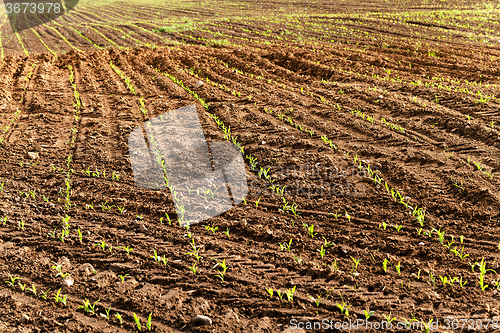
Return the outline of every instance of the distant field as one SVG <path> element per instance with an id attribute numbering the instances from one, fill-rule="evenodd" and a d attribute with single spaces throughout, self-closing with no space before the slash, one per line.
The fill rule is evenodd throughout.
<path id="1" fill-rule="evenodd" d="M 439 331 L 461 332 L 480 325 L 483 332 L 496 332 L 499 318 L 500 208 L 500 6 L 493 1 L 94 1 L 87 0 L 56 20 L 21 31 L 13 31 L 5 12 L 0 13 L 0 273 L 0 331 L 10 332 L 21 326 L 33 332 L 101 332 L 146 331 L 149 315 L 153 332 L 280 332 L 326 319 L 336 322 L 368 318 L 372 322 L 411 323 L 414 331 L 429 331 L 439 322 Z M 186 199 L 172 189 L 157 191 L 138 188 L 131 167 L 128 139 L 132 129 L 163 114 L 194 103 L 208 141 L 231 141 L 242 149 L 250 192 L 236 208 L 188 228 L 180 227 L 175 202 Z M 212 326 L 197 326 L 190 320 L 197 314 L 211 317 Z M 215 186 L 199 192 L 208 202 L 218 195 Z M 30 320 L 18 322 L 24 313 Z M 74 285 L 62 287 L 72 278 Z"/>

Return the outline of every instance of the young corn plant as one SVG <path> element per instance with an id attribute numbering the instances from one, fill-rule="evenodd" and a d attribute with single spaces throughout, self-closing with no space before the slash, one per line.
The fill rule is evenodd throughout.
<path id="1" fill-rule="evenodd" d="M 320 305 L 321 300 L 321 296 L 319 294 L 315 299 L 313 296 L 309 296 L 309 298 L 311 298 L 314 302 L 316 305 L 316 307 L 319 307 Z"/>
<path id="2" fill-rule="evenodd" d="M 98 246 L 102 248 L 103 252 L 107 246 L 106 242 L 104 241 L 106 240 L 102 240 L 101 243 L 97 243 L 93 245 L 96 246 Z"/>
<path id="3" fill-rule="evenodd" d="M 43 300 L 47 300 L 48 293 L 51 289 L 50 288 L 44 292 L 42 290 L 38 296 L 39 297 L 45 299 Z"/>
<path id="4" fill-rule="evenodd" d="M 326 252 L 325 247 L 324 249 L 324 245 L 321 245 L 321 248 L 318 250 L 316 250 L 320 252 L 320 255 L 322 259 L 323 259 Z"/>
<path id="5" fill-rule="evenodd" d="M 274 293 L 274 292 L 273 288 L 267 288 L 266 290 L 269 294 L 271 299 L 273 297 Z"/>
<path id="6" fill-rule="evenodd" d="M 105 313 L 106 314 L 101 313 L 100 316 L 104 317 L 108 322 L 110 319 L 110 315 L 111 307 L 107 308 L 109 309 L 104 309 Z"/>
<path id="7" fill-rule="evenodd" d="M 356 274 L 357 269 L 359 264 L 362 259 L 359 259 L 357 260 L 351 256 L 351 260 L 352 259 L 354 263 L 352 267 L 351 272 L 354 274 Z"/>
<path id="8" fill-rule="evenodd" d="M 21 278 L 17 277 L 12 277 L 9 273 L 9 280 L 5 281 L 5 283 L 6 283 L 12 287 L 14 287 L 15 282 Z"/>
<path id="9" fill-rule="evenodd" d="M 488 287 L 489 286 L 485 284 L 484 280 L 485 276 L 488 271 L 493 271 L 491 272 L 497 273 L 492 269 L 487 269 L 486 266 L 485 260 L 486 259 L 482 258 L 481 262 L 476 264 L 480 267 L 479 285 L 484 292 Z"/>
<path id="10" fill-rule="evenodd" d="M 286 293 L 287 299 L 289 302 L 293 302 L 293 298 L 296 288 L 296 286 L 295 286 L 291 289 L 287 289 Z"/>
<path id="11" fill-rule="evenodd" d="M 384 272 L 387 273 L 388 265 L 389 264 L 391 263 L 386 259 L 384 259 L 384 261 L 382 263 Z"/>
<path id="12" fill-rule="evenodd" d="M 205 228 L 208 231 L 212 232 L 214 235 L 218 229 L 218 227 L 214 226 L 214 224 L 211 226 L 206 225 Z"/>
<path id="13" fill-rule="evenodd" d="M 401 265 L 399 261 L 398 264 L 395 266 L 396 270 L 397 271 L 399 276 L 401 275 Z"/>
<path id="14" fill-rule="evenodd" d="M 123 323 L 123 319 L 120 313 L 116 313 L 115 316 L 119 321 L 119 322 L 122 327 Z"/>
<path id="15" fill-rule="evenodd" d="M 328 241 L 323 235 L 322 237 L 324 240 L 324 244 L 325 248 L 332 246 L 336 245 L 332 242 L 331 243 L 329 242 Z"/>
<path id="16" fill-rule="evenodd" d="M 315 238 L 313 237 L 317 235 L 317 233 L 314 233 L 314 225 L 312 224 L 307 228 L 307 232 L 310 237 L 311 235 L 311 238 Z"/>
<path id="17" fill-rule="evenodd" d="M 347 317 L 349 316 L 349 312 L 350 306 L 348 306 L 346 302 L 343 299 L 342 295 L 339 293 L 341 299 L 341 303 L 336 303 L 336 304 L 339 309 L 341 313 L 342 314 L 343 314 Z"/>
<path id="18" fill-rule="evenodd" d="M 131 274 L 126 274 L 124 275 L 118 275 L 122 283 L 123 281 L 124 283 L 124 281 L 127 275 L 128 276 Z"/>
<path id="19" fill-rule="evenodd" d="M 67 295 L 65 295 L 61 297 L 60 295 L 61 289 L 59 289 L 54 297 L 55 304 L 60 302 L 66 306 L 67 302 Z"/>
<path id="20" fill-rule="evenodd" d="M 92 304 L 90 302 L 87 298 L 83 301 L 83 305 L 81 305 L 77 308 L 79 309 L 83 309 L 86 313 L 88 313 L 92 315 L 96 314 L 96 309 L 97 311 L 96 304 L 101 300 L 98 300 Z"/>
<path id="21" fill-rule="evenodd" d="M 374 312 L 375 311 L 370 311 L 370 309 L 366 310 L 364 310 L 365 318 L 365 320 L 369 320 L 369 318 L 373 316 Z"/>
<path id="22" fill-rule="evenodd" d="M 169 260 L 165 257 L 167 256 L 158 256 L 156 250 L 154 250 L 154 252 L 153 256 L 151 256 L 152 259 L 153 257 L 155 261 L 160 262 L 162 262 L 166 267 L 166 265 L 168 261 Z"/>
<path id="23" fill-rule="evenodd" d="M 288 243 L 284 242 L 283 243 L 279 243 L 279 245 L 281 249 L 281 251 L 287 250 L 290 254 L 291 250 L 291 245 L 293 240 L 292 237 Z"/>
<path id="24" fill-rule="evenodd" d="M 198 261 L 203 258 L 200 254 L 201 249 L 197 248 L 194 242 L 194 239 L 192 239 L 190 244 L 191 244 L 193 250 L 194 251 L 186 253 L 189 255 L 193 255 L 196 259 Z"/>
<path id="25" fill-rule="evenodd" d="M 152 330 L 152 312 L 151 312 L 148 317 L 148 320 L 146 324 L 146 328 L 150 331 Z"/>
<path id="26" fill-rule="evenodd" d="M 217 270 L 219 274 L 213 276 L 219 277 L 223 282 L 225 279 L 225 277 L 228 267 L 226 264 L 225 259 L 221 262 L 215 259 L 213 259 L 217 261 L 217 263 L 213 268 L 213 269 L 219 266 L 223 269 L 221 270 Z"/>
<path id="27" fill-rule="evenodd" d="M 188 268 L 192 271 L 194 275 L 196 275 L 198 268 L 197 269 L 197 264 L 196 262 L 192 265 L 194 266 L 189 266 Z"/>
<path id="28" fill-rule="evenodd" d="M 140 323 L 140 319 L 136 314 L 134 311 L 133 316 L 134 320 L 136 324 L 138 330 L 140 331 L 142 328 Z"/>
<path id="29" fill-rule="evenodd" d="M 127 253 L 127 255 L 130 255 L 130 252 L 134 251 L 132 250 L 134 249 L 128 246 L 126 248 L 125 246 L 121 246 L 122 250 L 123 248 Z"/>

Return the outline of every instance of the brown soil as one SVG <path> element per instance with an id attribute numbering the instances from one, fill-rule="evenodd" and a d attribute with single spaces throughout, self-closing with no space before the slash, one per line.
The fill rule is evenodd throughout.
<path id="1" fill-rule="evenodd" d="M 494 21 L 479 27 L 466 15 L 456 21 L 429 22 L 402 7 L 394 6 L 392 19 L 381 17 L 376 4 L 354 3 L 340 7 L 322 3 L 289 5 L 289 11 L 305 15 L 286 20 L 288 2 L 246 3 L 242 5 L 249 17 L 233 15 L 237 5 L 196 9 L 169 7 L 169 15 L 185 16 L 186 26 L 155 33 L 152 29 L 173 18 L 160 16 L 145 22 L 160 7 L 130 7 L 118 4 L 76 7 L 70 18 L 60 17 L 57 23 L 75 27 L 102 51 L 69 28 L 49 23 L 84 53 L 76 51 L 45 25 L 36 28 L 46 45 L 58 54 L 56 59 L 30 29 L 19 33 L 30 55 L 26 56 L 7 22 L 2 28 L 3 61 L 0 70 L 0 199 L 0 261 L 0 278 L 19 277 L 12 285 L 3 282 L 0 288 L 0 332 L 21 328 L 33 332 L 107 332 L 138 331 L 132 316 L 139 315 L 143 330 L 151 312 L 153 332 L 291 332 L 295 323 L 356 321 L 372 310 L 371 323 L 387 322 L 439 323 L 438 331 L 466 332 L 482 321 L 482 331 L 493 332 L 500 317 L 498 285 L 500 214 L 500 155 L 499 102 L 498 97 L 500 42 L 486 32 L 500 28 Z M 244 155 L 257 157 L 257 169 L 245 160 L 249 192 L 242 204 L 218 216 L 186 228 L 178 227 L 172 193 L 168 190 L 145 190 L 135 184 L 130 161 L 127 136 L 142 123 L 164 113 L 195 104 L 207 141 L 224 142 L 224 133 L 214 120 L 215 116 L 231 129 L 231 135 L 244 146 Z M 66 306 L 54 299 L 62 280 L 53 267 L 59 265 L 75 282 L 59 294 L 68 296 Z M 281 197 L 258 172 L 261 165 L 285 192 Z M 212 326 L 196 326 L 190 321 L 196 314 L 211 317 Z M 411 3 L 431 17 L 441 2 L 430 5 Z M 216 260 L 229 264 L 224 281 L 217 276 Z M 94 315 L 79 308 L 85 301 L 98 302 Z M 124 49 L 114 47 L 88 26 L 92 26 Z M 110 62 L 134 85 L 134 94 L 125 80 L 112 69 Z M 62 238 L 64 217 L 69 216 L 68 236 Z M 459 327 L 446 328 L 447 318 L 458 319 Z M 153 260 L 153 251 L 169 260 L 166 264 Z M 198 262 L 191 253 L 193 241 L 201 257 Z M 480 286 L 482 262 L 485 266 L 484 291 Z M 283 203 L 298 205 L 296 217 Z M 349 308 L 348 316 L 339 309 L 343 301 Z M 84 19 L 92 10 L 102 18 Z M 131 33 L 142 45 L 122 34 Z M 292 300 L 285 295 L 296 287 Z M 475 5 L 456 2 L 463 8 Z M 141 99 L 148 113 L 141 112 Z M 121 326 L 115 314 L 124 318 Z M 194 88 L 199 79 L 205 84 Z M 290 251 L 282 244 L 291 242 Z"/>

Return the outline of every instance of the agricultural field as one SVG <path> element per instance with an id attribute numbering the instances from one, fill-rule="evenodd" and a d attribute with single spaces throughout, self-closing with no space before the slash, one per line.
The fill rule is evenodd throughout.
<path id="1" fill-rule="evenodd" d="M 375 331 L 378 325 L 406 332 L 495 332 L 500 322 L 500 5 L 495 1 L 458 0 L 246 1 L 83 1 L 65 1 L 65 14 L 19 31 L 9 20 L 6 5 L 0 11 L 0 332 L 265 332 L 354 331 L 348 322 L 364 322 L 356 331 Z M 186 191 L 164 183 L 157 190 L 138 186 L 129 145 L 132 130 L 184 106 L 196 110 L 207 142 L 230 142 L 243 156 L 248 191 L 232 209 L 198 223 L 187 222 L 181 208 Z M 221 196 L 215 187 L 186 190 L 208 202 Z"/>

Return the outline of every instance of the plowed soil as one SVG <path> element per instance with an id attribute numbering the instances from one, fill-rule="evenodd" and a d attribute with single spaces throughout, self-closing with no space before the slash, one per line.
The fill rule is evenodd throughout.
<path id="1" fill-rule="evenodd" d="M 2 61 L 0 71 L 0 267 L 0 332 L 108 332 L 139 331 L 133 316 L 138 316 L 144 332 L 150 313 L 153 332 L 273 332 L 310 330 L 314 327 L 319 331 L 376 331 L 372 325 L 393 325 L 392 331 L 434 330 L 439 332 L 496 331 L 500 317 L 499 287 L 500 237 L 500 100 L 500 46 L 498 9 L 478 2 L 456 2 L 456 13 L 438 1 L 397 4 L 353 2 L 341 3 L 242 2 L 189 9 L 181 4 L 168 6 L 113 3 L 101 6 L 87 2 L 53 22 L 19 33 L 19 40 L 6 23 L 2 26 Z M 229 139 L 213 119 L 218 119 L 257 164 L 244 159 L 249 190 L 244 202 L 220 215 L 187 228 L 179 227 L 171 190 L 145 190 L 135 184 L 127 143 L 131 131 L 150 119 L 188 105 L 195 105 L 207 140 L 217 142 Z M 191 322 L 195 314 L 210 317 L 210 326 Z M 371 323 L 356 327 L 340 324 L 368 318 Z M 81 309 L 86 301 L 95 304 L 95 311 Z M 219 276 L 224 261 L 228 267 L 223 279 Z M 67 296 L 66 305 L 56 299 L 58 294 Z"/>

